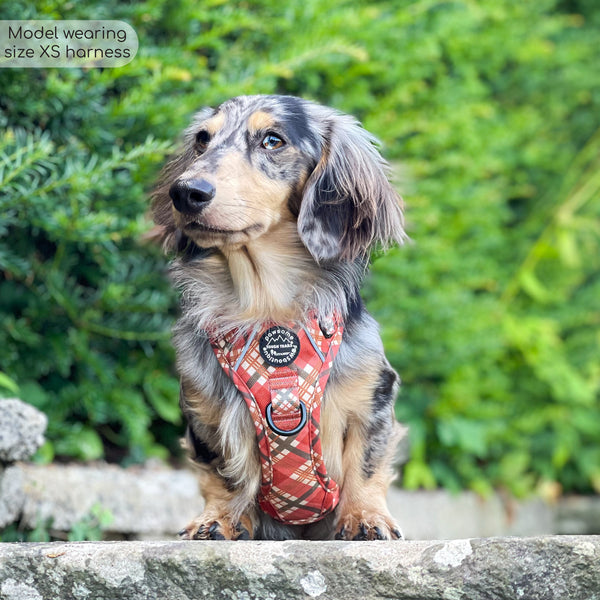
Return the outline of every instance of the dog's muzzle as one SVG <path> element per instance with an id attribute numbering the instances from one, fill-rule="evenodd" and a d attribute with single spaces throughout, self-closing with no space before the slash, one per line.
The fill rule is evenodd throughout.
<path id="1" fill-rule="evenodd" d="M 197 215 L 205 208 L 215 195 L 216 191 L 214 186 L 205 179 L 192 179 L 190 180 L 178 180 L 169 188 L 169 194 L 177 211 L 184 214 L 193 215 Z"/>

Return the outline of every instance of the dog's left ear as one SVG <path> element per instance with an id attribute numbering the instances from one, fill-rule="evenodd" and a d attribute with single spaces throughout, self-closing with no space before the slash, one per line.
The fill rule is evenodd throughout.
<path id="1" fill-rule="evenodd" d="M 358 258 L 367 256 L 371 247 L 378 243 L 384 246 L 402 242 L 405 237 L 403 228 L 402 201 L 388 179 L 388 166 L 377 150 L 375 138 L 353 118 L 347 115 L 335 114 L 328 119 L 328 126 L 323 137 L 321 158 L 305 185 L 298 218 L 298 229 L 302 241 L 317 261 L 338 260 L 353 261 Z"/>

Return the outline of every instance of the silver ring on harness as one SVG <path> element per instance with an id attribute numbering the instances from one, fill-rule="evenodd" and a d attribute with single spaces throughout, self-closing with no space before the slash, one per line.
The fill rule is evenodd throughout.
<path id="1" fill-rule="evenodd" d="M 288 436 L 293 435 L 299 432 L 306 425 L 307 419 L 307 413 L 305 405 L 302 401 L 299 401 L 299 405 L 301 413 L 300 422 L 296 427 L 291 430 L 283 430 L 279 428 L 273 423 L 272 416 L 272 402 L 266 408 L 266 419 L 269 426 L 274 432 L 280 435 L 284 436 Z"/>

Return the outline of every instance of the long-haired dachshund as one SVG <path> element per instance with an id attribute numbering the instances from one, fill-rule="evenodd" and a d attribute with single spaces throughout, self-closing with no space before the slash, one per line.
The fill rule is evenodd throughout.
<path id="1" fill-rule="evenodd" d="M 153 196 L 153 215 L 164 246 L 178 254 L 170 272 L 182 298 L 182 314 L 173 331 L 181 383 L 180 404 L 188 423 L 185 445 L 198 468 L 206 510 L 179 534 L 186 539 L 336 539 L 351 540 L 398 539 L 402 536 L 386 505 L 386 491 L 394 475 L 393 460 L 401 429 L 392 413 L 399 379 L 385 357 L 376 322 L 365 310 L 358 291 L 372 247 L 403 241 L 401 200 L 387 178 L 387 166 L 375 146 L 375 140 L 354 118 L 314 103 L 289 96 L 250 96 L 231 99 L 215 109 L 200 110 L 185 133 L 183 150 L 165 167 Z"/>

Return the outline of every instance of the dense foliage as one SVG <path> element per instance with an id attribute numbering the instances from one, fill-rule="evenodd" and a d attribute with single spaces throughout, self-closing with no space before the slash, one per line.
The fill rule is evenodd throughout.
<path id="1" fill-rule="evenodd" d="M 398 164 L 398 179 L 407 203 L 407 226 L 413 242 L 375 260 L 364 297 L 380 322 L 388 355 L 404 380 L 396 414 L 411 426 L 413 456 L 405 471 L 405 486 L 469 487 L 483 492 L 500 485 L 521 494 L 535 489 L 600 490 L 600 312 L 597 305 L 600 292 L 600 70 L 598 62 L 600 11 L 591 0 L 521 2 L 514 0 L 399 1 L 331 0 L 233 2 L 184 0 L 102 1 L 19 0 L 0 6 L 0 18 L 126 19 L 137 31 L 141 47 L 133 63 L 117 69 L 0 69 L 0 376 L 0 385 L 18 384 L 22 398 L 40 407 L 51 418 L 45 458 L 54 454 L 87 459 L 107 456 L 128 461 L 173 451 L 180 428 L 168 330 L 177 303 L 163 276 L 164 261 L 155 250 L 138 242 L 146 227 L 147 192 L 175 137 L 195 109 L 243 93 L 289 93 L 312 98 L 354 114 L 383 141 L 385 155 Z"/>

